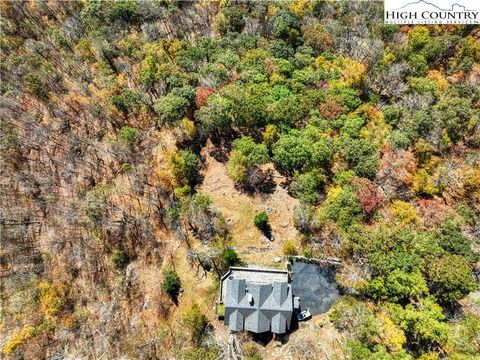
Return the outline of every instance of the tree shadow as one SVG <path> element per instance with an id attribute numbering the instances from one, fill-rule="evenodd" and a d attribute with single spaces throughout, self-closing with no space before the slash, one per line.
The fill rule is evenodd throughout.
<path id="1" fill-rule="evenodd" d="M 271 224 L 266 224 L 265 226 L 260 229 L 263 235 L 271 241 L 273 241 L 273 238 L 272 229 L 270 225 Z"/>
<path id="2" fill-rule="evenodd" d="M 276 187 L 276 183 L 273 179 L 273 171 L 269 169 L 265 171 L 261 169 L 258 166 L 254 165 L 248 168 L 243 182 L 235 185 L 237 190 L 246 192 L 249 195 L 253 195 L 256 193 L 267 194 L 271 194 L 275 191 Z"/>
<path id="3" fill-rule="evenodd" d="M 174 303 L 175 306 L 178 306 L 179 304 L 179 299 L 178 301 L 179 293 L 174 293 L 176 294 L 168 294 L 168 295 L 173 303 Z"/>

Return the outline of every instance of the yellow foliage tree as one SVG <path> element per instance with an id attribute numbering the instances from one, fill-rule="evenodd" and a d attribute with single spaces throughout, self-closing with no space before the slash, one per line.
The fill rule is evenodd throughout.
<path id="1" fill-rule="evenodd" d="M 360 138 L 368 139 L 371 142 L 376 146 L 379 147 L 383 144 L 385 139 L 391 131 L 389 126 L 385 123 L 383 113 L 377 108 L 373 105 L 369 103 L 360 106 L 354 113 L 367 119 L 368 123 L 361 129 L 359 134 Z"/>
<path id="2" fill-rule="evenodd" d="M 346 86 L 350 87 L 354 87 L 359 86 L 364 82 L 366 74 L 366 67 L 361 63 L 351 59 L 340 56 L 333 61 L 334 65 L 337 65 L 341 70 L 342 80 Z"/>
<path id="3" fill-rule="evenodd" d="M 438 190 L 436 187 L 432 178 L 425 169 L 420 169 L 416 174 L 414 178 L 414 182 L 412 187 L 416 194 L 423 194 L 431 196 L 438 194 Z"/>
<path id="4" fill-rule="evenodd" d="M 390 206 L 390 211 L 393 216 L 395 221 L 403 225 L 413 225 L 418 223 L 419 219 L 415 210 L 410 203 L 401 200 L 397 200 Z"/>
<path id="5" fill-rule="evenodd" d="M 406 341 L 406 337 L 403 331 L 395 325 L 391 319 L 384 313 L 377 314 L 377 318 L 379 321 L 379 335 L 382 344 L 384 344 L 389 351 L 395 353 L 401 351 L 403 346 Z"/>
<path id="6" fill-rule="evenodd" d="M 445 91 L 448 89 L 449 85 L 448 81 L 446 79 L 440 71 L 436 70 L 431 70 L 427 73 L 427 77 L 431 80 L 436 84 L 439 91 Z"/>
<path id="7" fill-rule="evenodd" d="M 312 11 L 313 6 L 314 2 L 311 0 L 296 0 L 291 2 L 290 9 L 292 12 L 301 17 L 302 18 L 306 11 Z"/>

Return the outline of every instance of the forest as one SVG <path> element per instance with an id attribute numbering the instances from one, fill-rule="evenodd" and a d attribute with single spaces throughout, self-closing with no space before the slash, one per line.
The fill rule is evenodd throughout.
<path id="1" fill-rule="evenodd" d="M 20 0 L 0 2 L 0 71 L 0 358 L 21 360 L 126 359 L 223 359 L 480 360 L 480 25 L 384 25 L 382 1 L 283 0 L 109 0 Z M 301 327 L 284 340 L 261 344 L 248 334 L 239 334 L 233 356 L 228 333 L 213 311 L 222 275 L 233 265 L 279 266 L 272 259 L 289 255 L 342 261 L 335 279 L 343 292 L 329 312 L 307 327 Z"/>

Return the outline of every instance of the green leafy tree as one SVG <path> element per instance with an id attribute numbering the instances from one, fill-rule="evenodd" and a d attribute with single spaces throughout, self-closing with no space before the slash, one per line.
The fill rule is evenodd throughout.
<path id="1" fill-rule="evenodd" d="M 140 94 L 136 92 L 132 91 L 125 91 L 120 94 L 112 96 L 112 104 L 121 112 L 126 116 L 134 111 L 139 109 L 142 104 L 142 98 Z"/>
<path id="2" fill-rule="evenodd" d="M 345 137 L 342 142 L 341 147 L 341 153 L 348 162 L 351 168 L 358 176 L 372 179 L 375 177 L 377 168 L 379 163 L 379 156 L 375 145 L 366 140 L 360 139 L 353 139 L 350 137 Z"/>
<path id="3" fill-rule="evenodd" d="M 408 43 L 412 50 L 418 50 L 424 47 L 429 42 L 431 38 L 430 37 L 428 28 L 424 26 L 415 26 L 408 34 Z"/>
<path id="4" fill-rule="evenodd" d="M 324 210 L 325 210 L 325 216 L 330 219 L 334 220 L 341 228 L 345 229 L 360 219 L 362 212 L 362 210 L 356 197 L 350 186 L 346 186 L 343 188 L 339 187 L 331 188 L 328 192 Z"/>
<path id="5" fill-rule="evenodd" d="M 229 128 L 233 120 L 233 105 L 231 100 L 216 94 L 212 94 L 208 99 L 206 104 L 196 111 L 195 118 L 199 125 L 199 131 L 205 138 L 213 134 L 220 134 Z"/>
<path id="6" fill-rule="evenodd" d="M 402 114 L 402 110 L 400 107 L 388 105 L 383 108 L 384 115 L 384 119 L 386 123 L 392 126 L 396 126 L 399 122 L 401 120 Z"/>
<path id="7" fill-rule="evenodd" d="M 301 169 L 307 166 L 311 158 L 312 150 L 309 142 L 295 135 L 281 135 L 278 141 L 274 144 L 272 149 L 274 161 L 281 170 L 290 171 L 297 169 Z"/>
<path id="8" fill-rule="evenodd" d="M 479 257 L 473 253 L 471 246 L 471 241 L 463 234 L 461 226 L 461 222 L 459 219 L 455 219 L 449 218 L 441 224 L 437 232 L 438 240 L 438 244 L 445 250 L 451 253 L 460 255 L 464 257 L 467 261 L 472 262 L 476 261 Z"/>
<path id="9" fill-rule="evenodd" d="M 218 25 L 218 29 L 221 34 L 226 34 L 229 32 L 241 32 L 245 26 L 245 21 L 242 13 L 238 8 L 234 7 L 225 7 L 222 11 L 217 17 Z"/>
<path id="10" fill-rule="evenodd" d="M 156 59 L 153 56 L 149 55 L 143 60 L 139 75 L 140 77 L 140 82 L 148 92 L 154 89 L 156 84 L 161 78 L 160 65 Z"/>
<path id="11" fill-rule="evenodd" d="M 458 255 L 446 254 L 441 257 L 432 259 L 429 263 L 427 270 L 430 282 L 430 287 L 432 291 L 442 303 L 451 303 L 459 300 L 469 293 L 477 289 L 478 285 L 473 278 L 471 270 L 463 257 Z"/>
<path id="12" fill-rule="evenodd" d="M 313 143 L 312 148 L 311 146 L 312 151 L 311 160 L 312 166 L 319 167 L 319 168 L 328 169 L 330 164 L 331 164 L 334 152 L 334 142 L 330 139 L 322 139 Z"/>
<path id="13" fill-rule="evenodd" d="M 319 193 L 322 190 L 325 183 L 325 176 L 318 170 L 314 169 L 306 173 L 300 174 L 299 172 L 295 173 L 294 178 L 289 188 L 290 191 L 303 202 L 309 204 L 315 204 L 320 200 Z"/>
<path id="14" fill-rule="evenodd" d="M 247 171 L 253 165 L 266 163 L 269 159 L 268 149 L 265 144 L 258 144 L 250 137 L 247 136 L 240 139 L 236 139 L 233 143 L 233 149 L 230 155 L 228 165 L 228 174 L 236 183 L 241 183 L 246 179 Z"/>
<path id="15" fill-rule="evenodd" d="M 238 89 L 239 93 L 235 94 L 234 103 L 235 115 L 234 120 L 236 125 L 243 127 L 250 128 L 258 127 L 266 125 L 269 114 L 267 113 L 267 109 L 272 102 L 271 89 L 267 84 L 264 83 L 260 84 L 251 84 L 242 89 Z"/>
<path id="16" fill-rule="evenodd" d="M 270 230 L 270 226 L 268 218 L 268 214 L 264 211 L 259 213 L 254 217 L 254 223 L 255 227 L 265 234 L 269 234 Z"/>
<path id="17" fill-rule="evenodd" d="M 130 0 L 116 0 L 112 5 L 107 12 L 107 18 L 112 22 L 116 20 L 122 20 L 128 23 L 133 23 L 138 22 L 141 18 L 140 14 L 137 9 L 137 2 Z"/>
<path id="18" fill-rule="evenodd" d="M 269 161 L 269 157 L 267 147 L 263 144 L 259 144 L 255 143 L 254 139 L 248 136 L 246 136 L 239 139 L 233 141 L 233 145 L 232 143 L 233 150 L 240 152 L 246 159 L 247 165 L 259 164 L 263 164 Z"/>
<path id="19" fill-rule="evenodd" d="M 195 104 L 195 100 L 196 94 L 195 90 L 192 86 L 188 85 L 183 85 L 185 86 L 173 88 L 170 93 L 172 95 L 181 97 L 187 100 L 188 104 L 188 107 L 191 108 L 196 105 Z"/>
<path id="20" fill-rule="evenodd" d="M 377 277 L 370 282 L 368 286 L 368 292 L 373 298 L 398 303 L 417 299 L 429 293 L 426 281 L 419 271 L 408 273 L 396 268 L 394 271 L 390 273 L 385 277 Z"/>
<path id="21" fill-rule="evenodd" d="M 294 14 L 284 10 L 282 10 L 274 16 L 273 21 L 272 36 L 278 39 L 282 39 L 289 42 L 293 44 L 297 43 L 300 36 L 300 29 L 301 23 L 299 18 Z"/>
<path id="22" fill-rule="evenodd" d="M 472 120 L 473 113 L 471 107 L 471 100 L 467 98 L 451 97 L 453 98 L 447 98 L 437 103 L 434 107 L 435 116 L 443 125 L 447 132 L 449 138 L 455 143 L 457 142 L 469 134 L 469 130 L 473 129 L 472 124 L 473 124 Z M 478 117 L 476 121 L 478 122 Z"/>
<path id="23" fill-rule="evenodd" d="M 448 325 L 443 321 L 445 317 L 440 306 L 431 298 L 427 298 L 422 301 L 420 309 L 412 304 L 407 305 L 404 311 L 402 311 L 399 317 L 399 325 L 405 332 L 409 341 L 417 340 L 415 344 L 418 348 L 422 349 L 437 348 L 442 346 L 446 341 L 448 337 Z M 410 344 L 414 347 L 414 342 Z"/>
<path id="24" fill-rule="evenodd" d="M 161 126 L 165 124 L 172 123 L 176 122 L 184 118 L 187 111 L 189 107 L 189 100 L 181 96 L 170 94 L 167 95 L 162 97 L 157 100 L 154 107 L 158 115 L 158 125 Z"/>
<path id="25" fill-rule="evenodd" d="M 379 323 L 370 307 L 366 303 L 359 301 L 354 298 L 349 296 L 345 296 L 338 299 L 332 307 L 332 311 L 329 316 L 329 319 L 333 324 L 335 328 L 345 333 L 352 338 L 358 340 L 367 344 L 367 346 L 373 343 L 373 338 L 378 334 L 379 328 Z"/>
<path id="26" fill-rule="evenodd" d="M 181 150 L 180 152 L 171 154 L 169 161 L 170 169 L 176 180 L 179 184 L 184 185 L 195 185 L 199 177 L 199 173 L 196 154 L 193 153 L 187 150 Z"/>

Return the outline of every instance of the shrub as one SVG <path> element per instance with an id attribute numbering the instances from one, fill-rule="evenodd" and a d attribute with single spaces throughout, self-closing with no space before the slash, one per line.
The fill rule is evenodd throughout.
<path id="1" fill-rule="evenodd" d="M 135 128 L 125 126 L 121 128 L 119 133 L 119 137 L 123 143 L 124 142 L 127 146 L 132 146 L 135 142 L 137 139 L 139 135 L 139 130 Z"/>
<path id="2" fill-rule="evenodd" d="M 231 248 L 225 248 L 223 251 L 222 257 L 224 262 L 228 265 L 230 266 L 234 266 L 240 264 L 240 259 L 237 253 Z"/>
<path id="3" fill-rule="evenodd" d="M 52 317 L 57 315 L 66 303 L 66 289 L 63 285 L 55 284 L 50 284 L 46 282 L 40 282 L 38 286 L 40 293 L 40 310 L 48 317 Z"/>
<path id="4" fill-rule="evenodd" d="M 295 243 L 293 239 L 287 239 L 283 246 L 282 250 L 284 255 L 297 255 L 298 253 Z"/>
<path id="5" fill-rule="evenodd" d="M 167 269 L 163 271 L 163 277 L 162 290 L 170 296 L 175 298 L 178 294 L 181 285 L 179 276 L 178 275 L 174 270 L 170 269 Z"/>
<path id="6" fill-rule="evenodd" d="M 33 74 L 29 74 L 25 79 L 26 85 L 26 91 L 30 94 L 37 98 L 37 99 L 45 101 L 48 100 L 48 95 L 47 86 L 45 82 L 38 76 Z"/>
<path id="7" fill-rule="evenodd" d="M 35 328 L 30 325 L 26 325 L 19 331 L 17 330 L 13 332 L 12 336 L 8 340 L 2 348 L 2 352 L 6 355 L 12 354 L 14 350 L 20 346 L 27 340 L 35 335 Z"/>
<path id="8" fill-rule="evenodd" d="M 107 184 L 99 184 L 85 195 L 84 203 L 82 208 L 87 216 L 92 220 L 97 222 L 101 220 L 106 210 L 107 206 L 107 201 L 109 194 L 109 190 L 111 189 L 111 185 Z"/>
<path id="9" fill-rule="evenodd" d="M 302 255 L 306 258 L 312 258 L 313 256 L 312 250 L 310 248 L 306 247 L 305 247 L 302 252 Z"/>
<path id="10" fill-rule="evenodd" d="M 11 124 L 5 123 L 0 118 L 0 130 L 2 134 L 2 138 L 0 140 L 0 150 L 9 149 L 16 149 L 20 148 L 20 142 L 18 136 L 17 130 Z"/>
<path id="11" fill-rule="evenodd" d="M 129 259 L 128 255 L 125 251 L 119 250 L 118 251 L 114 251 L 111 256 L 111 259 L 116 269 L 124 269 L 128 263 Z"/>
<path id="12" fill-rule="evenodd" d="M 194 303 L 193 305 L 182 314 L 182 322 L 190 334 L 191 340 L 194 344 L 198 344 L 205 329 L 208 324 L 208 320 L 206 316 L 202 313 L 198 304 Z"/>
<path id="13" fill-rule="evenodd" d="M 254 219 L 254 224 L 256 228 L 263 232 L 266 232 L 270 227 L 267 213 L 264 211 L 255 216 Z"/>

